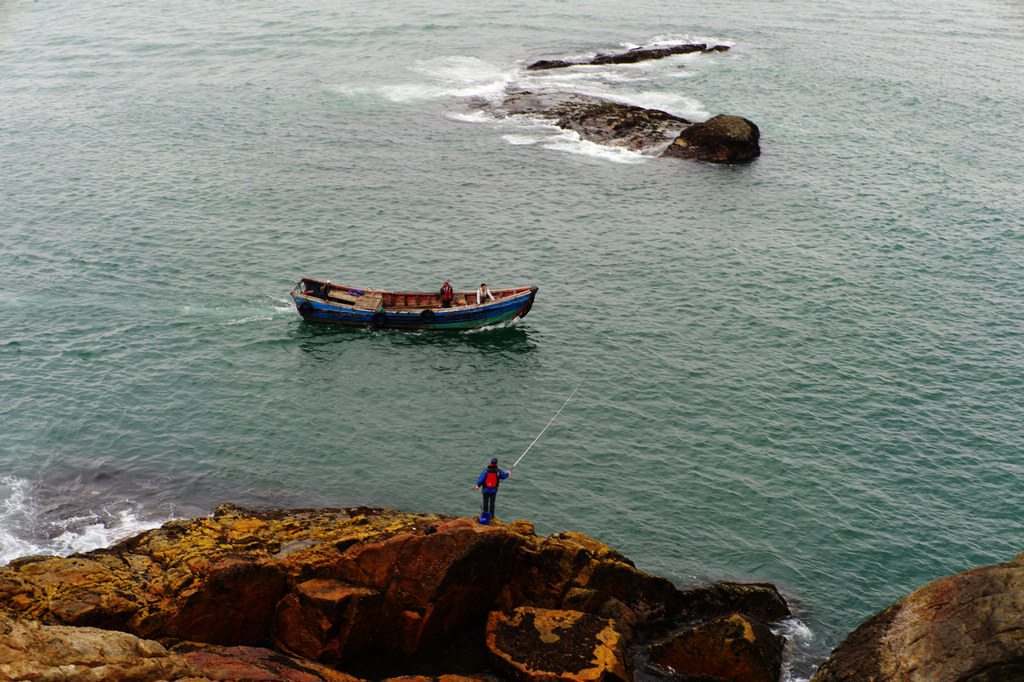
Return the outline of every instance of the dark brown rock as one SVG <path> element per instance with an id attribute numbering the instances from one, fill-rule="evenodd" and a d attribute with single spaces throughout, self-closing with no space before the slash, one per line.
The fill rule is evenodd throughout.
<path id="1" fill-rule="evenodd" d="M 358 652 L 368 648 L 373 629 L 359 626 L 364 623 L 374 621 L 380 614 L 382 595 L 380 591 L 327 579 L 315 579 L 301 582 L 278 603 L 274 621 L 275 645 L 280 649 L 314 660 L 341 663 L 349 652 Z"/>
<path id="2" fill-rule="evenodd" d="M 458 675 L 443 675 L 436 677 L 416 675 L 414 676 L 405 676 L 386 678 L 381 682 L 485 682 L 480 678 L 469 677 Z"/>
<path id="3" fill-rule="evenodd" d="M 521 607 L 511 612 L 492 612 L 488 618 L 487 631 L 487 645 L 499 666 L 517 678 L 525 681 L 542 680 L 573 682 L 631 682 L 633 678 L 633 663 L 626 640 L 610 620 L 582 612 Z"/>
<path id="4" fill-rule="evenodd" d="M 664 144 L 666 136 L 689 125 L 690 121 L 657 109 L 649 109 L 616 102 L 595 102 L 592 106 L 564 112 L 556 123 L 559 127 L 576 132 L 583 139 L 604 145 L 624 147 L 632 151 L 645 152 Z"/>
<path id="5" fill-rule="evenodd" d="M 191 666 L 197 679 L 233 681 L 248 680 L 267 682 L 362 682 L 357 678 L 311 661 L 305 661 L 282 655 L 278 652 L 262 648 L 242 647 L 225 647 L 187 643 L 173 648 Z"/>
<path id="6" fill-rule="evenodd" d="M 732 682 L 776 682 L 780 677 L 784 644 L 783 638 L 772 633 L 766 625 L 737 614 L 709 622 L 693 629 L 678 634 L 668 641 L 649 647 L 650 658 L 653 663 L 673 670 L 680 675 Z"/>
<path id="7" fill-rule="evenodd" d="M 510 609 L 527 603 L 548 608 L 561 608 L 564 603 L 573 603 L 580 609 L 595 612 L 614 597 L 635 611 L 639 606 L 646 609 L 646 617 L 651 620 L 671 619 L 680 612 L 683 595 L 669 580 L 637 570 L 632 562 L 611 548 L 580 533 L 568 532 L 549 536 L 542 545 L 534 544 L 520 553 L 514 573 L 515 579 L 510 581 L 506 591 L 496 603 L 499 608 Z M 585 599 L 573 602 L 576 594 L 586 594 Z"/>
<path id="8" fill-rule="evenodd" d="M 1024 553 L 1010 562 L 976 569 L 929 583 L 863 623 L 839 645 L 812 678 L 812 682 L 881 682 L 893 680 L 908 682 L 990 682 L 1024 679 Z"/>
<path id="9" fill-rule="evenodd" d="M 661 156 L 692 159 L 716 163 L 735 163 L 748 161 L 760 155 L 759 138 L 759 128 L 747 119 L 735 116 L 720 114 L 702 123 L 696 123 L 682 130 L 679 135 L 663 152 Z"/>
<path id="10" fill-rule="evenodd" d="M 769 583 L 751 583 L 721 582 L 709 586 L 686 591 L 682 599 L 682 612 L 705 618 L 712 618 L 738 613 L 766 623 L 771 623 L 788 618 L 792 615 L 786 601 L 775 586 Z"/>
<path id="11" fill-rule="evenodd" d="M 480 101 L 470 102 L 473 107 L 478 107 L 491 115 L 502 118 L 525 116 L 546 120 L 563 129 L 575 132 L 584 140 L 607 146 L 624 148 L 641 153 L 656 155 L 674 140 L 691 121 L 660 110 L 649 109 L 578 93 L 546 92 L 509 88 L 500 102 Z"/>
<path id="12" fill-rule="evenodd" d="M 500 102 L 469 100 L 468 106 L 500 118 L 526 116 L 547 121 L 556 126 L 577 133 L 582 139 L 605 146 L 625 148 L 638 153 L 725 163 L 748 161 L 760 154 L 758 127 L 747 119 L 735 116 L 719 115 L 703 123 L 696 123 L 660 110 L 644 108 L 577 93 L 546 92 L 509 88 Z"/>
<path id="13" fill-rule="evenodd" d="M 542 70 L 558 68 L 566 68 L 575 65 L 575 63 L 563 60 L 540 60 L 533 63 L 527 67 L 527 70 Z"/>

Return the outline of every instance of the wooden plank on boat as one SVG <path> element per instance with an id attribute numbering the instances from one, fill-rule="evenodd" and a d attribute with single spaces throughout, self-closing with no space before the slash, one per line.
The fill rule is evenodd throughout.
<path id="1" fill-rule="evenodd" d="M 328 295 L 329 300 L 354 306 L 355 307 L 365 309 L 375 309 L 379 307 L 383 296 L 379 294 L 374 294 L 356 295 L 346 291 L 336 290 L 330 292 Z"/>
<path id="2" fill-rule="evenodd" d="M 382 295 L 378 294 L 375 295 L 369 294 L 368 294 L 355 298 L 354 305 L 359 308 L 376 310 L 380 306 L 382 299 Z"/>
<path id="3" fill-rule="evenodd" d="M 335 291 L 329 291 L 328 298 L 331 300 L 351 304 L 356 304 L 359 298 L 344 291 Z"/>

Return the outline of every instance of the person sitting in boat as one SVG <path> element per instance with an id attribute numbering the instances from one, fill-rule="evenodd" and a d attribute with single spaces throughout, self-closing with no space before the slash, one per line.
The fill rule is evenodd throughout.
<path id="1" fill-rule="evenodd" d="M 477 304 L 483 304 L 485 300 L 494 301 L 495 299 L 494 297 L 488 289 L 485 283 L 482 283 L 477 293 Z"/>
<path id="2" fill-rule="evenodd" d="M 451 307 L 454 294 L 453 289 L 446 278 L 439 292 L 439 296 L 443 307 L 447 308 Z"/>

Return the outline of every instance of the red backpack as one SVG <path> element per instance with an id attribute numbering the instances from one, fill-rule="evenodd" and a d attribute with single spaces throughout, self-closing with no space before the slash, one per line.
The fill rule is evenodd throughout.
<path id="1" fill-rule="evenodd" d="M 484 480 L 484 488 L 497 488 L 499 479 L 497 467 L 496 466 L 492 472 L 492 467 L 488 467 Z"/>

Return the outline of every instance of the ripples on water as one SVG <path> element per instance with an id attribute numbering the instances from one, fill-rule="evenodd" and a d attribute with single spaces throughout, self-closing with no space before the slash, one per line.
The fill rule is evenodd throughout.
<path id="1" fill-rule="evenodd" d="M 105 2 L 63 9 L 18 0 L 0 6 L 0 146 L 3 151 L 0 337 L 4 392 L 2 557 L 89 548 L 171 517 L 202 514 L 225 500 L 256 506 L 368 504 L 469 515 L 476 510 L 475 477 L 490 455 L 514 462 L 580 380 L 581 390 L 523 462 L 498 499 L 499 517 L 533 519 L 541 533 L 578 528 L 617 547 L 643 567 L 685 585 L 722 578 L 777 581 L 797 606 L 802 620 L 787 625 L 799 651 L 789 673 L 796 678 L 859 621 L 933 578 L 1014 556 L 1020 493 L 1022 208 L 1020 150 L 1004 141 L 1017 139 L 1020 12 L 990 4 L 904 7 L 749 2 L 702 6 L 699 17 L 665 19 L 662 7 L 455 6 L 377 7 L 153 7 Z M 761 126 L 764 155 L 752 165 L 729 167 L 662 161 L 594 148 L 534 122 L 488 122 L 457 107 L 459 96 L 493 96 L 509 83 L 557 84 L 698 118 L 721 112 L 743 114 Z M 529 318 L 508 327 L 452 336 L 332 329 L 301 322 L 286 293 L 303 274 L 369 287 L 434 288 L 447 276 L 458 286 L 538 284 L 541 292 Z M 637 66 L 525 75 L 525 63 L 695 36 L 733 45 L 732 51 Z"/>

